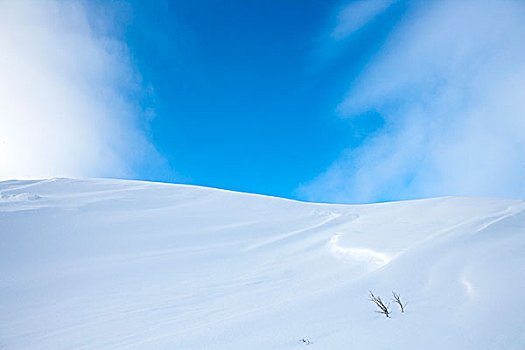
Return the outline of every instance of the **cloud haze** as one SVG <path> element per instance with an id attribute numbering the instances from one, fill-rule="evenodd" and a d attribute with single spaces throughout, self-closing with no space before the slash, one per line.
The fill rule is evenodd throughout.
<path id="1" fill-rule="evenodd" d="M 357 148 L 346 150 L 334 164 L 310 183 L 299 188 L 302 196 L 311 200 L 361 203 L 386 200 L 448 195 L 470 195 L 512 197 L 525 197 L 525 20 L 525 3 L 520 1 L 430 1 L 411 3 L 403 18 L 367 67 L 352 84 L 348 94 L 338 108 L 339 112 L 351 122 L 353 117 L 370 111 L 379 113 L 384 120 L 384 127 L 366 140 Z"/>
<path id="2" fill-rule="evenodd" d="M 353 1 L 343 8 L 339 13 L 337 20 L 337 24 L 331 34 L 332 38 L 337 40 L 344 39 L 363 27 L 377 16 L 386 10 L 395 0 L 369 0 L 367 1 Z"/>
<path id="3" fill-rule="evenodd" d="M 0 8 L 0 178 L 28 178 L 62 176 L 132 177 L 141 166 L 162 164 L 162 160 L 146 136 L 144 114 L 137 100 L 144 92 L 139 75 L 134 68 L 126 44 L 116 38 L 93 29 L 89 22 L 89 10 L 81 1 L 2 1 Z"/>

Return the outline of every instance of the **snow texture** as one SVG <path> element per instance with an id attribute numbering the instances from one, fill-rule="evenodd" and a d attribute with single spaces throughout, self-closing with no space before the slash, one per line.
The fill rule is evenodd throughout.
<path id="1" fill-rule="evenodd" d="M 525 201 L 517 200 L 454 197 L 358 206 L 315 204 L 192 186 L 113 180 L 54 179 L 34 181 L 0 181 L 0 349 L 236 349 L 345 349 L 525 349 L 525 317 L 522 310 L 525 291 Z M 391 301 L 392 318 L 376 313 L 374 304 L 368 300 L 369 290 L 389 301 L 394 289 L 407 304 L 405 314 Z"/>

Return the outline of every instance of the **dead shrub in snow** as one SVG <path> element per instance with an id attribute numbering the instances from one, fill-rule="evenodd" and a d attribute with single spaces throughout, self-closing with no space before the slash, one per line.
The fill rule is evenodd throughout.
<path id="1" fill-rule="evenodd" d="M 373 302 L 379 309 L 380 310 L 375 312 L 383 314 L 388 318 L 390 318 L 391 311 L 388 309 L 389 305 L 390 304 L 386 305 L 384 303 L 379 296 L 375 296 L 372 291 L 369 291 L 370 295 L 370 299 L 369 300 Z"/>
<path id="2" fill-rule="evenodd" d="M 400 308 L 402 313 L 404 313 L 404 310 L 407 304 L 408 303 L 403 303 L 400 298 L 400 297 L 401 296 L 393 291 L 392 290 L 393 298 L 392 300 L 399 305 Z"/>
<path id="3" fill-rule="evenodd" d="M 306 345 L 309 345 L 313 343 L 308 339 L 304 338 L 303 338 L 302 338 L 298 341 Z"/>

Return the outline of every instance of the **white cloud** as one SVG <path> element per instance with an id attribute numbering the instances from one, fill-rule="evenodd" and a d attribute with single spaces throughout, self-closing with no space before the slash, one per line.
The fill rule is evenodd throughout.
<path id="1" fill-rule="evenodd" d="M 347 96 L 339 107 L 340 113 L 348 118 L 369 111 L 378 112 L 385 120 L 384 128 L 355 149 L 347 150 L 335 164 L 313 181 L 299 189 L 303 196 L 312 200 L 359 202 L 447 195 L 471 195 L 517 197 L 525 197 L 525 20 L 525 3 L 520 1 L 452 1 L 415 2 L 381 50 L 352 86 Z"/>
<path id="2" fill-rule="evenodd" d="M 363 27 L 377 16 L 386 10 L 395 0 L 354 0 L 343 7 L 337 18 L 337 24 L 331 34 L 333 39 L 344 39 Z"/>
<path id="3" fill-rule="evenodd" d="M 63 176 L 92 176 L 131 177 L 146 163 L 158 165 L 162 160 L 143 132 L 142 113 L 134 98 L 143 92 L 140 77 L 132 65 L 126 44 L 116 38 L 94 30 L 88 21 L 88 10 L 83 3 L 75 1 L 1 1 L 0 9 L 0 178 L 17 178 Z"/>

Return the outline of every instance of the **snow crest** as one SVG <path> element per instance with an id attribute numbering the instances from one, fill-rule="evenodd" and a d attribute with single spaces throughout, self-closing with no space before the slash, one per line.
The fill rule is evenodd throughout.
<path id="1" fill-rule="evenodd" d="M 0 349 L 56 350 L 69 349 L 222 349 L 303 349 L 306 338 L 311 349 L 522 349 L 525 342 L 525 319 L 516 307 L 525 289 L 525 203 L 521 200 L 454 197 L 358 206 L 315 204 L 192 186 L 113 180 L 54 179 L 50 180 L 0 182 Z M 375 306 L 367 300 L 370 290 L 387 302 L 395 290 L 407 304 L 404 314 L 391 302 L 391 319 L 375 312 Z"/>

